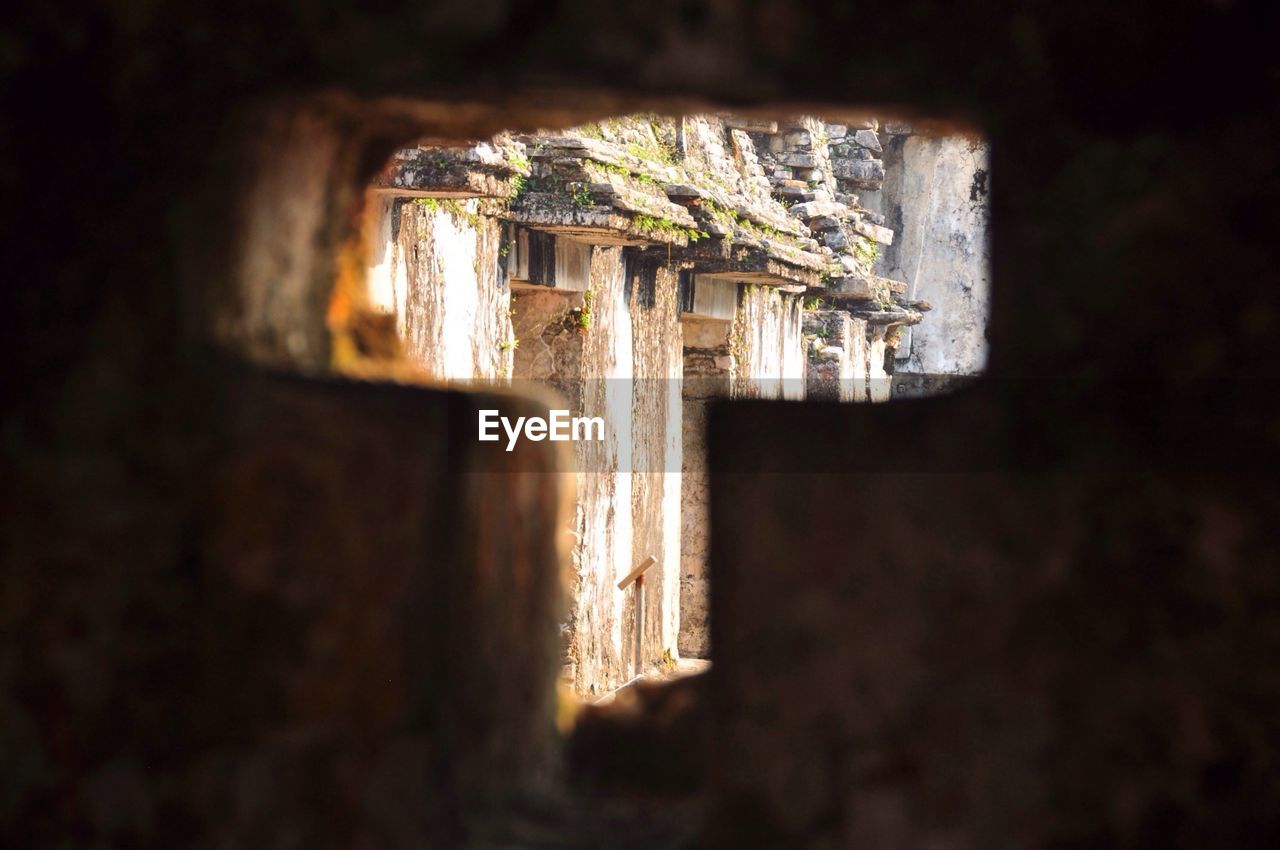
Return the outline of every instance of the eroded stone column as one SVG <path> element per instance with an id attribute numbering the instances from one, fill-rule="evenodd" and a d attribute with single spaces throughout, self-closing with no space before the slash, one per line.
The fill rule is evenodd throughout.
<path id="1" fill-rule="evenodd" d="M 806 398 L 849 402 L 867 400 L 866 324 L 864 320 L 852 318 L 847 311 L 840 310 L 812 310 L 804 313 L 804 329 L 807 346 Z"/>
<path id="2" fill-rule="evenodd" d="M 369 201 L 371 223 L 367 229 L 370 253 L 367 285 L 372 308 L 393 316 L 406 358 L 431 378 L 459 381 L 492 381 L 509 376 L 515 337 L 508 314 L 510 291 L 506 277 L 500 274 L 500 222 L 485 212 L 479 199 L 404 198 L 371 191 Z"/>
<path id="3" fill-rule="evenodd" d="M 682 321 L 684 349 L 682 485 L 680 511 L 681 524 L 680 613 L 679 650 L 682 657 L 705 658 L 710 657 L 710 618 L 707 567 L 709 536 L 709 488 L 706 470 L 706 420 L 708 404 L 714 399 L 727 397 L 731 394 L 733 361 L 729 351 L 730 321 L 692 318 L 687 316 Z"/>

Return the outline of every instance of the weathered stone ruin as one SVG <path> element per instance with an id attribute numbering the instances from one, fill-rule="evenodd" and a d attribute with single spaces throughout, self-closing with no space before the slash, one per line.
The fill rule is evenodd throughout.
<path id="1" fill-rule="evenodd" d="M 602 417 L 610 426 L 606 442 L 575 445 L 579 481 L 565 672 L 579 694 L 596 696 L 652 669 L 671 668 L 681 656 L 708 658 L 707 499 L 704 465 L 706 405 L 718 397 L 885 401 L 903 329 L 920 323 L 930 303 L 909 296 L 910 284 L 877 274 L 896 238 L 883 216 L 861 203 L 861 194 L 882 195 L 886 171 L 877 119 L 838 124 L 807 117 L 776 121 L 708 114 L 669 118 L 641 115 L 608 119 L 558 132 L 503 135 L 465 147 L 424 143 L 397 152 L 370 188 L 365 228 L 370 247 L 364 324 L 394 329 L 400 344 L 364 345 L 370 352 L 402 350 L 402 359 L 430 380 L 546 385 L 561 394 L 575 415 Z M 930 199 L 891 196 L 897 218 L 923 229 L 911 216 Z M 649 557 L 655 564 L 633 588 L 619 588 L 618 579 Z"/>
<path id="2" fill-rule="evenodd" d="M 888 122 L 880 128 L 885 176 L 881 187 L 862 193 L 863 203 L 881 215 L 897 237 L 882 250 L 875 266 L 878 274 L 907 283 L 904 298 L 927 301 L 934 307 L 927 323 L 899 326 L 893 332 L 893 397 L 930 395 L 957 388 L 985 371 L 987 358 L 987 325 L 991 292 L 988 234 L 989 156 L 986 141 L 972 137 L 923 133 L 904 122 Z"/>

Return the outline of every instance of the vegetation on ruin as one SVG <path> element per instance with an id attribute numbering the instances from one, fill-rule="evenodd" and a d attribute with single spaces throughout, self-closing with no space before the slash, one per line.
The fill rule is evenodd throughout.
<path id="1" fill-rule="evenodd" d="M 574 324 L 580 333 L 585 333 L 590 329 L 593 316 L 592 310 L 593 302 L 593 291 L 589 289 L 583 293 L 583 306 L 572 312 L 571 317 Z"/>
<path id="2" fill-rule="evenodd" d="M 632 221 L 639 231 L 646 235 L 658 237 L 670 237 L 677 238 L 681 235 L 685 236 L 691 243 L 710 236 L 707 232 L 693 228 L 684 227 L 664 217 L 656 217 L 638 213 L 633 216 Z"/>
<path id="3" fill-rule="evenodd" d="M 879 244 L 863 237 L 857 237 L 854 239 L 853 250 L 855 257 L 869 266 L 873 266 L 879 258 Z"/>
<path id="4" fill-rule="evenodd" d="M 710 213 L 715 220 L 732 230 L 734 227 L 738 226 L 741 221 L 745 221 L 735 211 L 731 211 L 721 206 L 710 198 L 702 200 L 701 204 L 704 209 Z"/>
<path id="5" fill-rule="evenodd" d="M 708 211 L 715 220 L 730 229 L 731 233 L 739 229 L 758 239 L 767 239 L 801 251 L 807 250 L 804 245 L 795 235 L 782 232 L 772 225 L 753 221 L 733 210 L 727 209 L 708 197 L 701 202 L 704 209 Z"/>
<path id="6" fill-rule="evenodd" d="M 728 341 L 728 351 L 738 365 L 745 368 L 747 361 L 747 350 L 746 341 L 736 320 L 735 320 L 733 329 L 730 334 Z"/>
<path id="7" fill-rule="evenodd" d="M 476 213 L 469 210 L 458 200 L 427 197 L 415 199 L 414 203 L 419 206 L 424 207 L 429 213 L 434 214 L 442 211 L 447 213 L 456 221 L 464 221 L 473 227 L 478 227 L 481 223 L 481 217 Z"/>
<path id="8" fill-rule="evenodd" d="M 602 175 L 607 174 L 615 175 L 630 181 L 634 181 L 660 188 L 659 182 L 649 175 L 635 173 L 624 167 L 610 163 L 606 163 L 594 160 L 589 160 L 584 163 L 588 170 L 598 172 Z"/>
<path id="9" fill-rule="evenodd" d="M 655 136 L 652 143 L 643 143 L 634 141 L 626 144 L 623 148 L 630 154 L 640 159 L 658 163 L 667 166 L 675 166 L 678 161 L 676 151 Z"/>
<path id="10" fill-rule="evenodd" d="M 629 154 L 639 159 L 665 166 L 673 166 L 679 163 L 680 156 L 676 147 L 663 138 L 660 125 L 661 120 L 657 115 L 645 114 L 633 116 L 611 118 L 578 126 L 570 130 L 572 134 L 618 145 Z"/>
<path id="11" fill-rule="evenodd" d="M 569 194 L 570 199 L 574 205 L 580 208 L 593 207 L 595 203 L 587 184 L 581 183 L 573 184 Z"/>
<path id="12" fill-rule="evenodd" d="M 871 300 L 877 310 L 888 310 L 895 306 L 893 294 L 889 288 L 881 282 L 873 282 L 870 287 L 871 291 Z"/>

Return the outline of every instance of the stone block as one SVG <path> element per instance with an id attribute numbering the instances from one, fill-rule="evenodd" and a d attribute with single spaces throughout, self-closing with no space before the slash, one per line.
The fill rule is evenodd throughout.
<path id="1" fill-rule="evenodd" d="M 772 193 L 784 200 L 802 202 L 814 201 L 815 193 L 807 189 L 806 185 L 797 181 L 786 181 L 781 184 L 774 183 Z"/>
<path id="2" fill-rule="evenodd" d="M 785 165 L 795 168 L 813 168 L 817 166 L 818 162 L 817 158 L 813 153 L 794 152 L 782 153 L 778 158 L 778 161 Z"/>
<path id="3" fill-rule="evenodd" d="M 827 201 L 827 202 L 814 201 L 794 205 L 788 210 L 791 215 L 805 221 L 820 217 L 842 217 L 848 215 L 849 210 L 842 205 Z"/>
<path id="4" fill-rule="evenodd" d="M 875 224 L 863 218 L 853 219 L 852 226 L 856 232 L 883 245 L 889 245 L 893 243 L 894 231 L 889 228 Z"/>
<path id="5" fill-rule="evenodd" d="M 812 134 L 807 130 L 799 129 L 790 131 L 782 136 L 782 140 L 784 148 L 799 149 L 809 149 L 812 145 Z"/>
<path id="6" fill-rule="evenodd" d="M 752 133 L 776 133 L 779 125 L 774 121 L 735 116 L 728 116 L 722 119 L 725 127 Z"/>
<path id="7" fill-rule="evenodd" d="M 877 153 L 881 153 L 883 149 L 875 131 L 870 129 L 863 129 L 857 131 L 854 138 L 858 144 Z"/>
<path id="8" fill-rule="evenodd" d="M 885 171 L 883 162 L 879 160 L 865 160 L 857 161 L 846 160 L 833 163 L 833 172 L 837 178 L 847 180 L 859 188 L 878 188 L 884 179 Z"/>

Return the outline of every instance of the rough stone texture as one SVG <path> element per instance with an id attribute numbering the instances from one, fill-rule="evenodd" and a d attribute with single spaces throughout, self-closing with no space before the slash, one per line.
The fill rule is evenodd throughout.
<path id="1" fill-rule="evenodd" d="M 888 401 L 892 395 L 892 378 L 887 369 L 886 353 L 888 348 L 885 326 L 876 326 L 870 330 L 866 346 L 868 399 L 873 402 Z"/>
<path id="2" fill-rule="evenodd" d="M 709 537 L 705 426 L 708 406 L 714 399 L 730 397 L 803 398 L 806 390 L 806 364 L 804 359 L 800 297 L 769 286 L 745 285 L 732 322 L 686 318 L 684 322 L 684 384 L 683 489 L 681 497 L 680 654 L 695 658 L 710 657 L 707 558 Z"/>
<path id="3" fill-rule="evenodd" d="M 518 381 L 526 380 L 544 382 L 563 394 L 575 410 L 580 410 L 581 390 L 576 377 L 581 374 L 581 357 L 583 337 L 570 318 L 571 311 L 584 306 L 581 293 L 539 288 L 521 288 L 512 292 L 510 311 L 514 336 L 521 342 L 514 352 L 512 375 Z"/>
<path id="4" fill-rule="evenodd" d="M 730 335 L 730 353 L 735 357 L 733 393 L 734 397 L 794 398 L 803 398 L 805 386 L 805 366 L 801 322 L 801 297 L 769 286 L 749 285 L 743 288 L 743 293 Z"/>
<path id="5" fill-rule="evenodd" d="M 963 375 L 925 375 L 910 373 L 895 372 L 891 381 L 893 399 L 904 399 L 925 397 L 953 392 L 975 384 L 981 376 Z"/>
<path id="6" fill-rule="evenodd" d="M 684 401 L 680 520 L 681 526 L 680 617 L 678 640 L 678 649 L 681 656 L 689 658 L 710 658 L 710 593 L 706 569 L 709 551 L 709 487 L 705 462 L 706 442 L 705 438 L 707 399 L 685 397 Z"/>
<path id="7" fill-rule="evenodd" d="M 645 596 L 641 668 L 632 672 L 637 675 L 678 655 L 677 641 L 680 619 L 681 521 L 682 403 L 680 379 L 683 371 L 682 338 L 678 317 L 678 273 L 667 264 L 666 251 L 628 249 L 626 259 L 634 377 L 631 402 L 632 558 L 621 566 L 620 576 L 652 554 L 658 562 L 646 572 L 643 585 Z"/>
<path id="8" fill-rule="evenodd" d="M 463 147 L 458 146 L 444 147 L 417 145 L 397 150 L 385 168 L 371 181 L 377 189 L 403 196 L 509 198 L 518 184 L 517 177 L 528 177 L 529 170 L 523 144 L 511 140 L 508 134 L 501 134 L 494 139 Z"/>
<path id="9" fill-rule="evenodd" d="M 680 622 L 678 647 L 681 657 L 710 658 L 709 593 L 706 570 L 709 548 L 709 489 L 706 468 L 706 417 L 711 399 L 731 396 L 733 384 L 732 359 L 729 347 L 731 322 L 684 317 L 681 321 L 684 351 L 683 396 L 683 436 L 680 515 L 681 521 Z"/>
<path id="10" fill-rule="evenodd" d="M 593 310 L 591 329 L 583 336 L 578 373 L 565 379 L 581 385 L 581 416 L 603 416 L 607 425 L 605 442 L 573 442 L 578 466 L 578 495 L 573 558 L 569 653 L 575 673 L 574 687 L 583 694 L 601 693 L 631 677 L 633 665 L 634 620 L 627 624 L 627 600 L 615 585 L 633 567 L 632 494 L 630 424 L 632 364 L 631 323 L 628 316 L 622 248 L 593 249 L 590 269 Z"/>
<path id="11" fill-rule="evenodd" d="M 1271 847 L 1280 842 L 1276 739 L 1276 517 L 1278 319 L 1277 190 L 1275 9 L 1259 4 L 1173 4 L 1146 15 L 1095 0 L 1017 9 L 911 0 L 865 13 L 828 6 L 718 3 L 693 16 L 680 4 L 426 5 L 404 15 L 352 4 L 239 7 L 237 15 L 195 4 L 60 6 L 56 16 L 26 7 L 7 28 L 4 68 L 3 217 L 9 285 L 3 287 L 3 544 L 4 843 L 8 846 L 277 846 L 293 840 L 311 847 L 444 846 L 419 818 L 441 799 L 441 765 L 395 732 L 417 729 L 428 747 L 451 738 L 427 716 L 391 725 L 355 711 L 290 775 L 319 793 L 249 770 L 316 731 L 302 710 L 231 711 L 227 703 L 271 692 L 295 668 L 273 646 L 306 647 L 306 624 L 257 613 L 289 585 L 274 573 L 261 595 L 206 593 L 195 553 L 217 542 L 196 532 L 214 476 L 206 451 L 230 412 L 215 389 L 244 374 L 199 354 L 219 320 L 231 350 L 324 364 L 327 288 L 363 184 L 394 147 L 431 132 L 461 139 L 649 107 L 678 111 L 674 93 L 754 108 L 863 98 L 928 115 L 968 115 L 992 134 L 993 322 L 988 379 L 961 394 L 902 405 L 729 405 L 712 421 L 712 475 L 717 534 L 714 588 L 779 591 L 747 609 L 795 623 L 795 592 L 803 587 L 825 629 L 832 605 L 850 613 L 805 661 L 813 632 L 759 635 L 749 655 L 721 644 L 709 681 L 722 774 L 750 760 L 751 794 L 734 796 L 718 777 L 717 830 L 703 845 L 796 848 L 806 840 L 769 831 L 780 802 L 797 793 L 780 740 L 826 759 L 837 779 L 854 760 L 843 717 L 881 731 L 864 772 L 837 793 L 819 777 L 827 834 L 869 834 L 879 816 L 878 846 L 1105 848 Z M 259 197 L 319 218 L 294 242 L 275 214 L 247 215 L 238 149 L 257 148 L 269 173 L 289 148 L 260 118 L 295 113 L 300 92 L 337 89 L 372 98 L 332 126 L 347 166 L 303 147 L 311 163 Z M 290 525 L 360 539 L 354 511 L 395 481 L 396 465 L 298 466 L 345 495 L 341 513 L 290 503 Z M 328 426 L 344 441 L 409 422 L 418 441 L 428 430 L 404 411 L 367 408 L 369 416 L 300 418 L 288 446 Z M 458 535 L 448 497 L 418 523 L 441 536 L 406 545 L 405 570 L 426 576 Z M 281 284 L 308 277 L 315 289 L 237 278 L 233 257 L 277 246 Z M 349 695 L 389 647 L 351 642 L 355 663 L 333 668 L 327 683 Z M 462 683 L 523 681 L 523 666 L 490 654 L 454 669 Z M 374 617 L 384 596 L 318 588 L 319 606 Z M 780 685 L 792 687 L 757 741 L 732 733 Z M 260 827 L 241 831 L 235 805 L 202 804 L 228 775 Z M 982 470 L 983 451 L 996 477 L 968 474 L 916 484 L 893 469 Z M 444 392 L 398 389 L 428 419 L 448 408 Z M 166 801 L 137 829 L 109 821 L 149 797 Z M 885 702 L 833 703 L 860 679 Z M 561 832 L 516 846 L 599 847 Z M 348 415 L 365 403 L 357 387 L 327 390 Z M 380 785 L 355 768 L 375 762 L 404 768 Z M 1205 281 L 1245 282 L 1206 309 Z M 527 493 L 537 477 L 504 478 L 492 495 Z M 535 74 L 541 84 L 577 90 L 554 100 L 521 86 Z M 439 623 L 448 606 L 426 602 L 410 621 Z M 340 572 L 353 582 L 378 561 L 351 557 Z M 250 518 L 264 506 L 255 486 L 234 507 Z M 424 476 L 411 492 L 448 493 L 448 479 Z M 618 821 L 616 847 L 653 836 Z M 460 749 L 468 769 L 509 772 Z M 273 320 L 243 310 L 256 297 L 273 304 Z M 880 560 L 865 559 L 842 531 L 850 527 Z M 864 448 L 903 446 L 898 466 Z M 446 105 L 403 105 L 442 92 L 458 96 Z M 781 476 L 744 468 L 751 458 L 777 463 Z M 802 566 L 792 585 L 771 553 Z M 859 62 L 848 61 L 850 27 L 859 33 Z M 327 174 L 335 192 L 311 190 Z M 99 789 L 132 789 L 106 801 Z"/>
<path id="12" fill-rule="evenodd" d="M 677 274 L 665 265 L 666 251 L 644 253 L 632 248 L 590 248 L 590 320 L 581 328 L 570 312 L 584 308 L 585 295 L 529 288 L 519 290 L 512 302 L 512 321 L 523 337 L 515 358 L 515 386 L 524 389 L 534 381 L 552 386 L 565 397 L 573 414 L 605 418 L 606 442 L 574 442 L 578 487 L 571 593 L 572 606 L 566 629 L 566 667 L 574 689 L 583 696 L 598 696 L 640 673 L 635 664 L 636 616 L 635 589 L 619 590 L 616 583 L 650 554 L 658 561 L 645 575 L 641 655 L 643 670 L 678 656 L 680 540 L 680 476 L 681 416 L 679 377 L 682 366 L 676 296 Z"/>
<path id="13" fill-rule="evenodd" d="M 838 310 L 805 310 L 803 317 L 803 328 L 807 358 L 805 399 L 821 401 L 868 401 L 867 388 L 868 369 L 867 352 L 867 332 L 865 320 L 852 318 L 847 312 Z"/>
<path id="14" fill-rule="evenodd" d="M 439 379 L 491 381 L 510 376 L 514 335 L 508 312 L 510 293 L 506 280 L 499 274 L 499 221 L 481 214 L 476 200 L 438 202 L 434 199 L 415 201 L 375 193 L 369 204 L 374 205 L 368 286 L 374 307 L 395 315 L 398 335 L 404 344 L 405 356 L 430 377 Z"/>
<path id="15" fill-rule="evenodd" d="M 895 372 L 928 375 L 972 375 L 982 373 L 987 361 L 987 327 L 992 285 L 988 229 L 989 151 L 983 142 L 962 136 L 898 135 L 893 135 L 885 156 L 887 175 L 882 190 L 864 196 L 868 206 L 884 214 L 889 225 L 899 236 L 893 244 L 882 247 L 876 273 L 908 283 L 907 298 L 928 301 L 934 309 L 926 323 L 905 330 L 902 344 L 897 347 Z"/>

